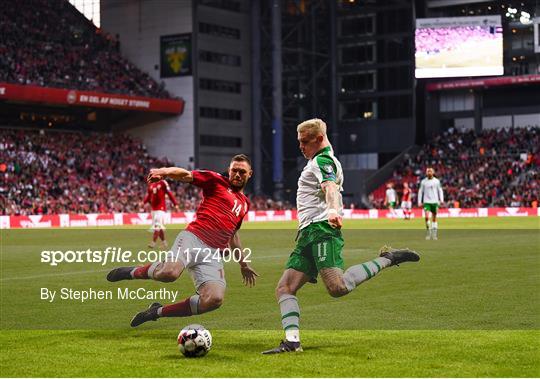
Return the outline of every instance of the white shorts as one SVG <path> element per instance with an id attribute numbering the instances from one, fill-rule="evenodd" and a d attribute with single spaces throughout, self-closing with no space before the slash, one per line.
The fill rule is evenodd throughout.
<path id="1" fill-rule="evenodd" d="M 410 201 L 403 201 L 401 204 L 401 208 L 404 209 L 411 209 L 412 207 L 412 202 Z"/>
<path id="2" fill-rule="evenodd" d="M 159 230 L 164 230 L 165 228 L 164 224 L 165 218 L 165 211 L 160 210 L 156 210 L 151 212 L 152 216 L 152 225 L 151 229 L 154 231 Z"/>
<path id="3" fill-rule="evenodd" d="M 224 273 L 223 261 L 221 258 L 221 253 L 215 248 L 210 247 L 189 231 L 182 231 L 177 237 L 172 247 L 167 256 L 166 262 L 174 262 L 178 261 L 182 262 L 185 268 L 189 271 L 196 289 L 198 290 L 201 285 L 210 281 L 219 283 L 225 287 L 226 283 Z"/>

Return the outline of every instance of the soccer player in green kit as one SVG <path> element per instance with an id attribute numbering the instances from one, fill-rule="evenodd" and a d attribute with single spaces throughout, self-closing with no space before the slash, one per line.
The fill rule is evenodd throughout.
<path id="1" fill-rule="evenodd" d="M 437 212 L 439 207 L 444 201 L 444 195 L 440 181 L 434 175 L 434 169 L 430 167 L 426 169 L 426 177 L 421 182 L 418 194 L 418 206 L 423 207 L 425 215 L 425 223 L 427 232 L 426 236 L 426 240 L 430 239 L 434 240 L 438 240 L 437 230 L 438 232 Z M 429 216 L 431 212 L 431 222 L 430 224 Z"/>
<path id="2" fill-rule="evenodd" d="M 319 273 L 331 297 L 341 297 L 351 292 L 363 282 L 373 277 L 382 270 L 387 267 L 409 261 L 418 261 L 420 256 L 408 249 L 395 250 L 386 248 L 378 257 L 370 261 L 351 267 L 344 271 L 344 263 L 341 255 L 344 243 L 341 231 L 343 207 L 341 194 L 343 182 L 343 171 L 340 163 L 334 154 L 326 133 L 326 124 L 321 119 L 312 119 L 303 122 L 297 126 L 299 148 L 308 161 L 298 180 L 297 205 L 299 224 L 299 233 L 296 246 L 289 258 L 284 272 L 276 288 L 276 295 L 280 308 L 283 328 L 285 332 L 285 339 L 275 348 L 263 352 L 263 354 L 271 354 L 303 351 L 300 343 L 299 322 L 300 311 L 296 293 L 307 282 L 315 283 Z"/>

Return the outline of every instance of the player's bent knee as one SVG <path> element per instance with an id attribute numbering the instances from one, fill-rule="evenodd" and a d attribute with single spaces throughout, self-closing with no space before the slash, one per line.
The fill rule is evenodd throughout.
<path id="1" fill-rule="evenodd" d="M 176 265 L 164 264 L 160 270 L 154 275 L 155 279 L 159 280 L 163 282 L 171 282 L 177 280 L 180 275 L 182 271 L 182 267 L 180 265 Z"/>
<path id="2" fill-rule="evenodd" d="M 222 294 L 218 294 L 208 293 L 210 294 L 201 295 L 199 306 L 201 311 L 207 312 L 211 310 L 214 310 L 218 308 L 223 304 L 224 297 Z"/>
<path id="3" fill-rule="evenodd" d="M 328 268 L 326 269 L 322 269 L 320 273 L 328 293 L 333 297 L 340 297 L 349 293 L 344 281 L 343 274 L 342 270 L 337 268 Z"/>
<path id="4" fill-rule="evenodd" d="M 329 295 L 335 298 L 343 296 L 349 293 L 349 292 L 344 284 L 331 284 L 326 286 L 327 292 L 328 290 Z"/>
<path id="5" fill-rule="evenodd" d="M 280 297 L 284 295 L 295 295 L 294 291 L 292 289 L 289 285 L 283 284 L 281 284 L 277 286 L 275 291 L 276 297 L 276 299 L 280 300 L 279 299 Z"/>

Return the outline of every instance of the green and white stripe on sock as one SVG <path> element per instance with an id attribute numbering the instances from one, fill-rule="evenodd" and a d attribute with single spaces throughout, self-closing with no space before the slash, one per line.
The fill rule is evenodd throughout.
<path id="1" fill-rule="evenodd" d="M 347 288 L 349 292 L 365 281 L 370 279 L 373 277 L 385 268 L 391 265 L 391 261 L 388 259 L 383 257 L 379 257 L 375 259 L 361 264 L 353 266 L 346 270 L 343 276 L 344 281 Z"/>
<path id="2" fill-rule="evenodd" d="M 297 297 L 293 295 L 282 295 L 278 301 L 280 308 L 281 314 L 281 318 L 282 326 L 285 332 L 287 340 L 293 342 L 300 342 L 299 331 L 299 320 L 300 312 Z"/>
<path id="3" fill-rule="evenodd" d="M 389 266 L 392 262 L 388 259 L 383 257 L 379 257 L 375 259 L 361 264 L 362 266 L 365 270 L 368 275 L 368 279 L 374 276 L 378 273 L 384 268 Z"/>

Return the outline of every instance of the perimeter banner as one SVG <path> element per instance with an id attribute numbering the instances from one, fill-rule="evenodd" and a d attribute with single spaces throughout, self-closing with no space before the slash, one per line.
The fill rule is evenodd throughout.
<path id="1" fill-rule="evenodd" d="M 42 87 L 27 85 L 20 85 L 4 83 L 0 83 L 0 100 L 22 101 L 24 102 L 50 104 L 70 106 L 79 106 L 150 112 L 167 113 L 179 115 L 183 113 L 184 105 L 184 101 L 175 99 L 164 99 L 152 98 L 86 91 Z"/>
<path id="2" fill-rule="evenodd" d="M 0 216 L 0 229 L 23 228 L 85 227 L 135 225 L 152 225 L 152 218 L 150 213 L 112 213 L 110 214 L 82 214 L 32 215 Z M 519 217 L 540 216 L 540 208 L 526 208 L 509 207 L 505 208 L 459 208 L 439 209 L 438 218 L 472 218 L 495 217 Z M 344 209 L 344 219 L 403 219 L 403 213 L 400 208 L 394 211 L 373 209 Z M 297 210 L 266 210 L 264 211 L 249 211 L 245 221 L 250 222 L 286 221 L 297 220 Z M 165 216 L 165 224 L 184 224 L 193 221 L 195 212 L 167 212 Z M 422 209 L 412 209 L 411 218 L 422 218 L 424 214 Z"/>

